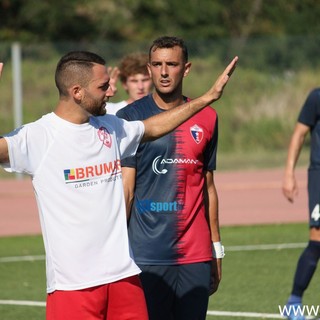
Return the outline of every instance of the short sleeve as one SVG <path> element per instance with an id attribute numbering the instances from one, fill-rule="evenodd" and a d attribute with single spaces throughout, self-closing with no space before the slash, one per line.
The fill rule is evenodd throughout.
<path id="1" fill-rule="evenodd" d="M 122 159 L 135 155 L 136 152 L 144 133 L 144 125 L 142 121 L 127 121 L 123 119 L 118 119 L 117 117 L 118 121 L 118 128 L 120 125 L 120 129 L 118 132 L 118 136 L 117 136 L 120 153 Z"/>
<path id="2" fill-rule="evenodd" d="M 137 160 L 136 154 L 135 156 L 132 156 L 121 159 L 121 166 L 123 167 L 127 167 L 136 168 Z M 125 119 L 129 121 L 131 120 L 130 117 L 131 116 L 127 114 L 126 109 L 126 108 L 119 110 L 116 115 L 120 118 Z"/>
<path id="3" fill-rule="evenodd" d="M 216 169 L 216 159 L 217 155 L 218 137 L 218 118 L 217 116 L 215 123 L 214 131 L 209 143 L 208 143 L 204 152 L 204 170 L 209 171 L 217 170 Z"/>
<path id="4" fill-rule="evenodd" d="M 36 129 L 31 125 L 26 125 L 19 128 L 4 136 L 6 140 L 8 145 L 9 161 L 8 165 L 3 166 L 6 171 L 11 172 L 25 173 L 29 174 L 33 174 L 38 166 L 40 161 L 41 145 L 37 143 L 37 137 L 42 137 L 42 134 L 36 134 L 34 129 Z"/>
<path id="5" fill-rule="evenodd" d="M 315 126 L 320 116 L 320 89 L 316 89 L 312 91 L 311 91 L 306 100 L 301 110 L 297 121 L 308 126 L 312 128 Z"/>

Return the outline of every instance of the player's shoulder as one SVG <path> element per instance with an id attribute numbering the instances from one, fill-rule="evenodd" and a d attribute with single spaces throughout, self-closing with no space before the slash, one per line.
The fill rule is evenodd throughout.
<path id="1" fill-rule="evenodd" d="M 123 119 L 120 118 L 115 115 L 111 114 L 107 114 L 100 116 L 96 116 L 90 117 L 90 123 L 93 127 L 97 128 L 104 127 L 111 131 L 113 131 L 117 132 L 119 128 L 122 128 L 123 126 Z"/>
<path id="2" fill-rule="evenodd" d="M 27 123 L 9 133 L 4 136 L 9 137 L 18 137 L 16 136 L 27 138 L 32 141 L 36 141 L 36 143 L 41 143 L 41 141 L 46 141 L 49 137 L 53 137 L 57 131 L 58 126 L 56 121 L 57 117 L 52 111 L 51 113 L 44 115 L 40 118 L 32 122 Z"/>
<path id="3" fill-rule="evenodd" d="M 210 106 L 206 106 L 199 114 L 199 118 L 198 118 L 200 122 L 201 123 L 207 128 L 210 130 L 215 130 L 218 120 L 218 115 L 215 109 Z"/>
<path id="4" fill-rule="evenodd" d="M 37 131 L 46 131 L 55 130 L 58 126 L 59 128 L 59 121 L 65 121 L 61 119 L 53 112 L 51 112 L 49 113 L 44 115 L 40 118 L 33 122 L 31 122 L 25 125 L 26 128 L 30 130 Z"/>
<path id="5" fill-rule="evenodd" d="M 216 109 L 210 106 L 208 106 L 204 108 L 204 112 L 209 113 L 207 114 L 211 114 L 217 116 L 217 112 Z"/>
<path id="6" fill-rule="evenodd" d="M 215 109 L 209 105 L 210 106 L 207 106 L 199 112 L 199 116 L 208 120 L 211 122 L 212 122 L 212 119 L 216 119 L 218 117 L 218 113 L 217 113 L 216 109 Z"/>
<path id="7" fill-rule="evenodd" d="M 311 89 L 308 95 L 309 97 L 313 97 L 315 96 L 319 97 L 320 93 L 320 87 L 316 87 L 316 88 Z"/>
<path id="8" fill-rule="evenodd" d="M 116 114 L 118 117 L 123 118 L 129 120 L 137 120 L 144 119 L 147 117 L 149 117 L 148 112 L 149 114 L 150 107 L 151 97 L 148 95 L 127 105 L 127 106 L 119 110 Z"/>
<path id="9" fill-rule="evenodd" d="M 318 88 L 312 88 L 314 89 L 310 90 L 309 94 L 308 94 L 303 107 L 316 106 L 320 106 L 320 88 L 316 87 Z"/>
<path id="10" fill-rule="evenodd" d="M 215 109 L 209 105 L 207 106 L 198 113 L 204 115 L 209 116 L 215 116 L 216 118 L 217 114 L 217 113 Z M 188 97 L 186 97 L 184 96 L 185 101 L 191 101 L 192 99 Z"/>

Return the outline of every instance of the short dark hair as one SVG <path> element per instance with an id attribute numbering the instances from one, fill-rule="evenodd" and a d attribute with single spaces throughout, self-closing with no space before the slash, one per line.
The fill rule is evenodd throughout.
<path id="1" fill-rule="evenodd" d="M 85 51 L 73 51 L 64 55 L 59 61 L 56 68 L 55 76 L 55 80 L 56 86 L 59 92 L 60 96 L 67 96 L 68 94 L 67 89 L 72 85 L 77 83 L 83 86 L 87 85 L 90 79 L 92 72 L 92 68 L 94 64 L 98 64 L 105 65 L 105 60 L 97 54 L 91 52 Z"/>
<path id="2" fill-rule="evenodd" d="M 154 52 L 156 49 L 161 48 L 172 48 L 176 46 L 180 47 L 182 49 L 183 55 L 185 62 L 188 62 L 188 50 L 186 45 L 183 39 L 177 37 L 171 36 L 163 36 L 154 40 L 149 50 L 149 61 L 151 57 L 151 52 Z"/>
<path id="3" fill-rule="evenodd" d="M 121 61 L 119 66 L 120 74 L 120 81 L 125 83 L 128 77 L 133 75 L 140 74 L 149 75 L 147 67 L 148 59 L 148 55 L 145 53 L 139 52 L 135 52 L 127 55 L 123 57 Z"/>

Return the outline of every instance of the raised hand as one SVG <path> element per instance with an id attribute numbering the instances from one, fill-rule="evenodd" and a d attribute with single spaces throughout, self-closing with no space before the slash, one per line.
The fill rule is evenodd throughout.
<path id="1" fill-rule="evenodd" d="M 115 95 L 118 90 L 117 89 L 117 83 L 120 72 L 118 68 L 119 67 L 113 67 L 109 66 L 107 69 L 107 71 L 110 77 L 110 79 L 109 83 Z"/>
<path id="2" fill-rule="evenodd" d="M 222 96 L 223 92 L 224 89 L 230 78 L 236 67 L 237 62 L 238 60 L 238 56 L 236 56 L 226 68 L 223 72 L 218 78 L 214 84 L 211 88 L 205 95 L 209 100 L 209 104 L 217 100 Z"/>

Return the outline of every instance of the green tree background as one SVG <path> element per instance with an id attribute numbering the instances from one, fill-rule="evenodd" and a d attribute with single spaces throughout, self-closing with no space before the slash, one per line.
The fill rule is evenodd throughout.
<path id="1" fill-rule="evenodd" d="M 0 61 L 6 62 L 0 91 L 0 135 L 13 129 L 12 105 L 11 44 L 18 41 L 22 46 L 23 102 L 23 122 L 33 121 L 53 109 L 57 99 L 53 76 L 57 61 L 61 55 L 70 50 L 90 50 L 102 55 L 110 65 L 116 65 L 124 54 L 134 51 L 147 51 L 152 40 L 161 35 L 172 35 L 183 37 L 187 42 L 193 64 L 192 71 L 185 81 L 185 91 L 191 98 L 203 93 L 233 56 L 239 55 L 240 59 L 236 72 L 223 98 L 215 105 L 219 112 L 219 157 L 225 162 L 233 158 L 237 165 L 242 161 L 249 164 L 249 157 L 260 155 L 257 160 L 260 166 L 272 166 L 272 157 L 280 153 L 278 164 L 283 165 L 287 145 L 300 108 L 310 90 L 319 85 L 320 61 L 318 57 L 320 50 L 320 0 L 127 0 L 0 0 Z M 125 94 L 120 87 L 114 102 L 124 98 Z M 236 154 L 230 158 L 230 153 L 240 153 L 240 161 Z"/>
<path id="2" fill-rule="evenodd" d="M 67 0 L 0 0 L 0 40 L 29 41 L 54 41 L 58 40 L 89 41 L 98 39 L 139 41 L 156 37 L 161 34 L 174 34 L 189 39 L 207 40 L 238 37 L 244 44 L 249 38 L 270 35 L 280 37 L 287 35 L 293 36 L 311 34 L 315 35 L 320 33 L 320 1 L 315 0 L 182 0 Z"/>

